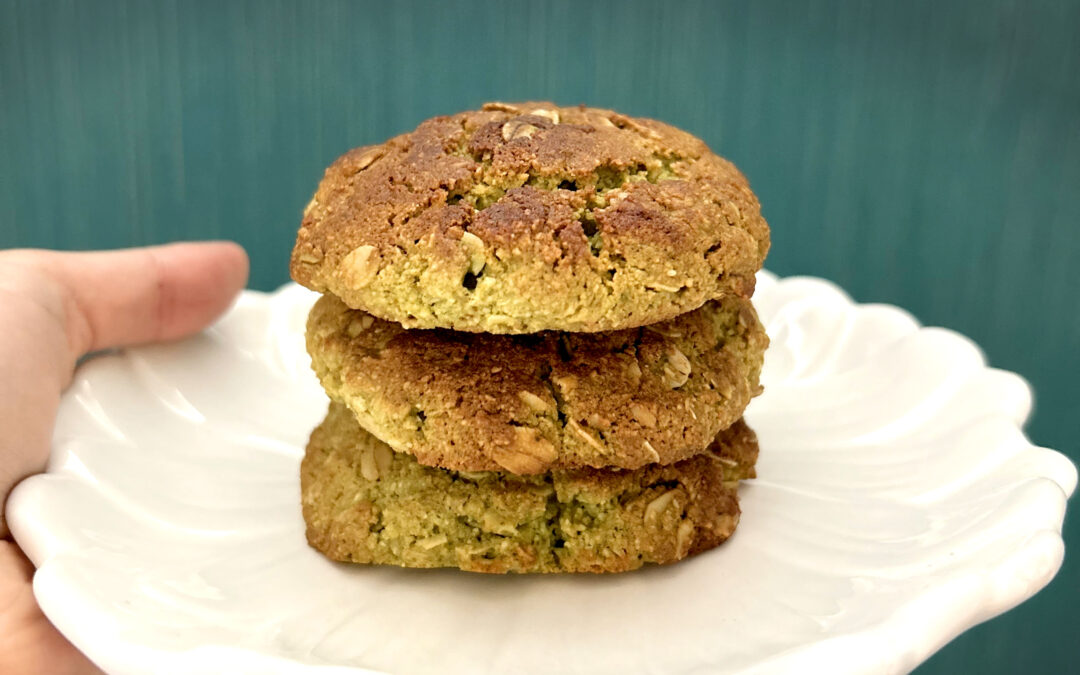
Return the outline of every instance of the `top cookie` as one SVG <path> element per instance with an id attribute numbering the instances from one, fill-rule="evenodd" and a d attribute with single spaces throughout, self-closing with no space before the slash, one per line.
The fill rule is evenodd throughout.
<path id="1" fill-rule="evenodd" d="M 546 330 L 593 332 L 635 327 L 666 320 L 730 293 L 748 298 L 769 246 L 769 230 L 745 178 L 731 163 L 712 153 L 701 140 L 663 123 L 585 107 L 560 108 L 548 103 L 493 104 L 476 111 L 429 119 L 411 133 L 348 152 L 330 166 L 304 214 L 291 261 L 292 278 L 311 289 L 336 295 L 350 306 L 411 328 L 447 328 L 469 332 L 528 333 Z"/>

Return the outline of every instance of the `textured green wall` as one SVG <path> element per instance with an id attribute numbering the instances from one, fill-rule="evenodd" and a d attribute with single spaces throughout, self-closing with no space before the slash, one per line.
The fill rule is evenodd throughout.
<path id="1" fill-rule="evenodd" d="M 1078 457 L 1080 343 L 1080 74 L 1080 5 L 1076 2 L 857 2 L 575 3 L 553 0 L 526 3 L 0 2 L 0 247 L 97 248 L 211 237 L 236 238 L 253 254 L 252 286 L 266 290 L 286 281 L 287 254 L 302 210 L 326 164 L 346 149 L 410 129 L 422 119 L 496 99 L 550 98 L 563 103 L 585 102 L 670 121 L 701 136 L 745 170 L 763 203 L 775 237 L 768 267 L 781 274 L 808 273 L 836 280 L 858 300 L 900 304 L 924 321 L 965 332 L 983 346 L 994 365 L 1020 372 L 1032 381 L 1039 401 L 1028 431 L 1035 441 Z M 1080 626 L 1080 566 L 1071 548 L 1080 544 L 1080 517 L 1067 521 L 1068 560 L 1054 583 L 1028 604 L 959 638 L 923 668 L 923 672 L 1066 672 L 1074 669 Z"/>

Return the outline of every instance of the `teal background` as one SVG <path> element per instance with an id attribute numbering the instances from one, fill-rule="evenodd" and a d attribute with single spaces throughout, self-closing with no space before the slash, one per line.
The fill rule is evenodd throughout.
<path id="1" fill-rule="evenodd" d="M 1078 456 L 1080 345 L 1080 10 L 1078 2 L 854 2 L 576 3 L 559 1 L 454 3 L 324 2 L 1 2 L 0 7 L 0 247 L 99 248 L 216 237 L 236 239 L 252 253 L 252 287 L 268 290 L 284 282 L 294 230 L 325 165 L 344 150 L 411 129 L 425 117 L 474 107 L 486 100 L 551 99 L 567 104 L 583 102 L 665 120 L 699 135 L 748 174 L 774 231 L 768 267 L 782 275 L 811 273 L 837 281 L 857 300 L 900 304 L 928 324 L 947 326 L 975 338 L 994 365 L 1021 373 L 1033 383 L 1038 402 L 1027 431 L 1035 442 Z M 936 655 L 920 672 L 1075 672 L 1080 628 L 1080 525 L 1075 513 L 1066 521 L 1068 557 L 1056 581 L 1024 606 L 968 632 Z"/>

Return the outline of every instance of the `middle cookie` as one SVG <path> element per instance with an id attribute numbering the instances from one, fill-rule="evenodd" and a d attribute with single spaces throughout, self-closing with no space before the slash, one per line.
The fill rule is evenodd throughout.
<path id="1" fill-rule="evenodd" d="M 671 464 L 704 451 L 720 431 L 734 423 L 760 389 L 758 380 L 768 339 L 749 300 L 733 297 L 709 302 L 697 310 L 651 326 L 604 333 L 545 332 L 519 335 L 496 335 L 439 330 L 410 330 L 349 307 L 329 294 L 316 301 L 308 320 L 307 345 L 315 371 L 331 398 L 347 404 L 364 428 L 398 451 L 414 454 L 421 464 L 463 471 L 503 470 L 522 475 L 582 466 L 636 469 L 650 463 Z"/>

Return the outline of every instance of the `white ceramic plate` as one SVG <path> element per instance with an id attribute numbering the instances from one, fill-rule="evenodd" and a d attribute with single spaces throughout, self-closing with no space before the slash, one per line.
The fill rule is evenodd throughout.
<path id="1" fill-rule="evenodd" d="M 1049 582 L 1063 559 L 1061 528 L 1067 496 L 1076 487 L 1076 469 L 1062 454 L 1032 446 L 1020 430 L 1032 402 L 1028 385 L 1016 375 L 987 368 L 978 347 L 951 331 L 922 328 L 904 311 L 888 306 L 856 305 L 835 286 L 809 277 L 780 280 L 763 272 L 754 300 L 773 340 L 763 376 L 766 391 L 746 414 L 761 439 L 760 478 L 741 488 L 743 519 L 734 538 L 718 549 L 674 566 L 606 577 L 491 577 L 457 572 L 355 567 L 330 563 L 305 545 L 299 507 L 297 468 L 308 432 L 325 412 L 324 396 L 308 369 L 301 328 L 313 295 L 292 285 L 272 295 L 247 292 L 224 320 L 201 336 L 176 344 L 130 350 L 85 364 L 62 403 L 49 472 L 22 483 L 9 502 L 9 520 L 18 541 L 38 567 L 33 588 L 45 612 L 78 647 L 111 673 L 285 673 L 318 666 L 343 672 L 440 673 L 566 673 L 863 672 L 901 672 L 912 668 L 960 632 L 1021 602 Z"/>

